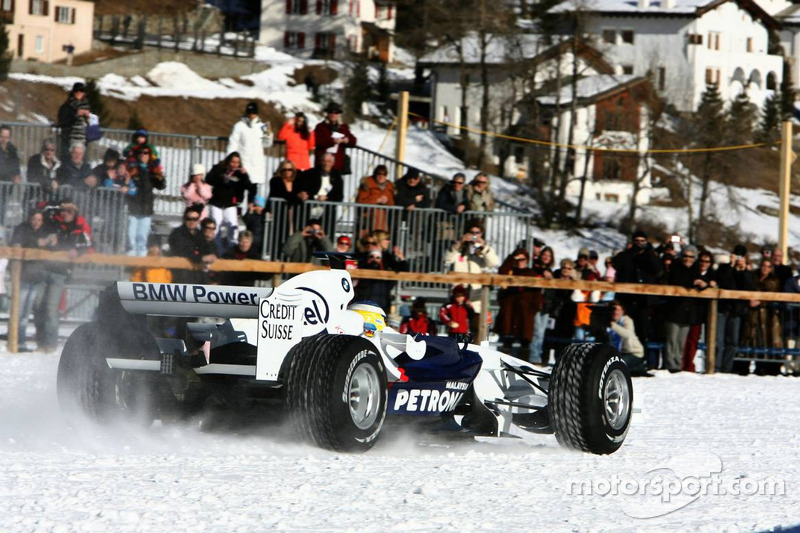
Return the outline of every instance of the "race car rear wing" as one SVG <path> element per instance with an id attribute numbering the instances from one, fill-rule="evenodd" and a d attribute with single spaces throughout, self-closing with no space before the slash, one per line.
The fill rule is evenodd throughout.
<path id="1" fill-rule="evenodd" d="M 137 282 L 117 282 L 117 290 L 124 309 L 130 313 L 168 316 L 238 318 L 257 318 L 259 299 L 271 296 L 273 288 L 188 284 L 172 284 Z"/>

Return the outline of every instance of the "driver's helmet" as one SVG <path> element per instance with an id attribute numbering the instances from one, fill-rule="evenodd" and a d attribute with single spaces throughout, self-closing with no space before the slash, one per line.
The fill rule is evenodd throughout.
<path id="1" fill-rule="evenodd" d="M 372 337 L 378 332 L 383 331 L 386 326 L 386 316 L 382 308 L 376 302 L 367 300 L 351 303 L 348 309 L 358 313 L 364 318 L 364 332 L 367 337 Z"/>

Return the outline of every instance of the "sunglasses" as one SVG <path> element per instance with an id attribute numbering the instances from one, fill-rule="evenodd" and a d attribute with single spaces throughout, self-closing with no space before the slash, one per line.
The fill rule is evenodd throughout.
<path id="1" fill-rule="evenodd" d="M 686 259 L 693 259 L 697 256 L 691 255 L 684 255 L 683 258 Z"/>
<path id="2" fill-rule="evenodd" d="M 198 221 L 201 219 L 198 217 L 188 217 L 184 219 L 187 221 Z"/>
<path id="3" fill-rule="evenodd" d="M 482 231 L 470 231 L 469 233 L 473 235 L 481 235 L 482 233 Z"/>
<path id="4" fill-rule="evenodd" d="M 488 182 L 489 181 L 478 180 L 480 181 L 476 181 L 476 184 L 487 184 Z"/>
<path id="5" fill-rule="evenodd" d="M 519 262 L 520 261 L 527 261 L 527 257 L 526 259 L 523 255 L 523 257 L 518 257 L 514 258 L 515 260 Z"/>
<path id="6" fill-rule="evenodd" d="M 365 241 L 365 244 L 370 245 L 374 245 L 378 243 L 375 241 Z"/>
<path id="7" fill-rule="evenodd" d="M 289 171 L 290 172 L 294 170 L 291 168 L 283 168 L 281 169 L 284 173 L 285 172 Z"/>
<path id="8" fill-rule="evenodd" d="M 701 259 L 703 258 L 699 259 L 699 262 L 704 263 L 709 263 L 712 261 L 709 259 Z"/>
<path id="9" fill-rule="evenodd" d="M 465 183 L 462 181 L 454 181 L 453 184 L 456 185 L 462 185 Z"/>

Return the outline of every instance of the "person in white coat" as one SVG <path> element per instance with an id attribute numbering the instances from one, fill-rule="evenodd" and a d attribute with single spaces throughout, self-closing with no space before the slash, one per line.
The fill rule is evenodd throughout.
<path id="1" fill-rule="evenodd" d="M 268 196 L 268 183 L 266 173 L 266 160 L 263 149 L 271 144 L 272 136 L 269 125 L 263 122 L 258 115 L 258 104 L 254 100 L 247 104 L 243 117 L 235 124 L 229 137 L 229 141 L 226 153 L 238 152 L 241 156 L 242 164 L 252 183 L 257 184 L 260 196 Z"/>

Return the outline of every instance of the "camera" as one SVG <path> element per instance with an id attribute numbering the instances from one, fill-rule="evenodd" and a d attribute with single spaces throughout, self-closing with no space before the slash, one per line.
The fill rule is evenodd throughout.
<path id="1" fill-rule="evenodd" d="M 471 238 L 472 242 L 477 241 L 478 238 L 477 235 L 472 235 Z"/>
<path id="2" fill-rule="evenodd" d="M 320 232 L 316 229 L 313 229 L 309 230 L 309 232 L 311 235 L 315 235 L 319 233 Z"/>
<path id="3" fill-rule="evenodd" d="M 676 235 L 672 235 L 670 238 L 670 242 L 675 243 L 680 243 L 681 239 L 680 236 Z"/>

